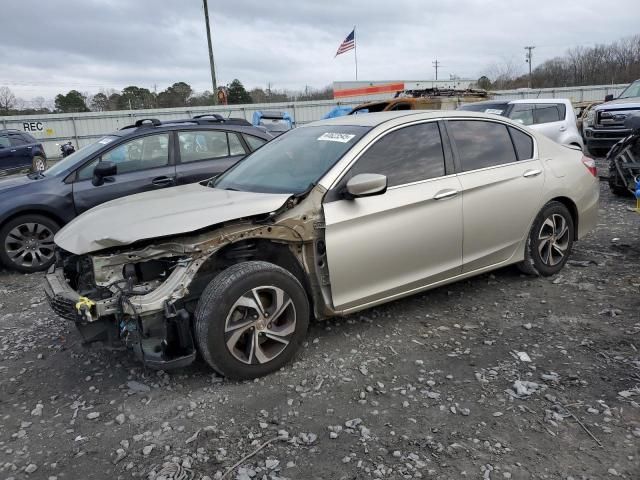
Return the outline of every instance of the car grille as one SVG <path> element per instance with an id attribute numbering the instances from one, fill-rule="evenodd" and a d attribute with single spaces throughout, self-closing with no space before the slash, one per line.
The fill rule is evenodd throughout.
<path id="1" fill-rule="evenodd" d="M 47 292 L 47 298 L 50 306 L 55 313 L 64 318 L 70 320 L 75 321 L 77 318 L 77 314 L 75 306 L 75 303 L 71 300 L 61 295 L 52 295 Z"/>
<path id="2" fill-rule="evenodd" d="M 629 109 L 604 110 L 596 112 L 596 123 L 599 127 L 606 128 L 624 128 L 624 123 L 627 117 L 638 109 L 629 108 Z"/>

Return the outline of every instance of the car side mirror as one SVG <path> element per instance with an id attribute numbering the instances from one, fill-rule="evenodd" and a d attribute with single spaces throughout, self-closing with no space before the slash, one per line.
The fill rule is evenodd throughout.
<path id="1" fill-rule="evenodd" d="M 108 161 L 99 161 L 94 169 L 93 173 L 92 184 L 95 186 L 100 186 L 107 182 L 111 182 L 114 180 L 111 177 L 117 174 L 117 166 L 115 163 Z"/>
<path id="2" fill-rule="evenodd" d="M 349 180 L 346 185 L 345 198 L 350 199 L 379 195 L 384 194 L 387 189 L 387 178 L 385 175 L 377 174 L 365 174 L 357 174 Z"/>
<path id="3" fill-rule="evenodd" d="M 607 94 L 604 99 L 604 102 L 608 102 L 613 100 L 614 98 L 613 94 Z"/>

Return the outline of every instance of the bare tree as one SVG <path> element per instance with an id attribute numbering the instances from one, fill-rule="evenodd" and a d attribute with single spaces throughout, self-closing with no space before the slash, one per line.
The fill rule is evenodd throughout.
<path id="1" fill-rule="evenodd" d="M 16 102 L 16 98 L 12 91 L 6 86 L 2 86 L 0 89 L 0 111 L 7 115 L 14 106 Z"/>

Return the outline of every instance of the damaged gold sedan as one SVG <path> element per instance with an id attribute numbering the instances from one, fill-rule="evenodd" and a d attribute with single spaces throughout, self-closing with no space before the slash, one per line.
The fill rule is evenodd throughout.
<path id="1" fill-rule="evenodd" d="M 278 369 L 291 359 L 304 339 L 310 318 L 343 315 L 515 262 L 527 273 L 550 275 L 563 268 L 573 243 L 595 226 L 599 188 L 588 161 L 580 153 L 558 145 L 506 119 L 469 112 L 390 112 L 337 118 L 297 128 L 266 144 L 222 175 L 207 182 L 126 197 L 98 206 L 77 218 L 56 234 L 57 262 L 46 276 L 45 289 L 52 307 L 60 316 L 74 321 L 86 342 L 126 343 L 147 366 L 166 369 L 193 363 L 197 351 L 217 372 L 232 378 L 256 378 Z"/>

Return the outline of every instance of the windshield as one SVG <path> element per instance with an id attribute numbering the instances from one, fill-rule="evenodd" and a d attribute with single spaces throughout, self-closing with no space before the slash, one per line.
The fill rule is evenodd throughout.
<path id="1" fill-rule="evenodd" d="M 501 116 L 506 109 L 508 105 L 507 103 L 470 103 L 458 107 L 458 110 L 471 111 L 496 114 Z"/>
<path id="2" fill-rule="evenodd" d="M 629 85 L 620 95 L 618 98 L 627 98 L 640 97 L 640 80 L 637 80 Z"/>
<path id="3" fill-rule="evenodd" d="M 323 125 L 297 128 L 269 142 L 237 164 L 217 179 L 213 184 L 214 188 L 263 193 L 290 193 L 295 194 L 305 192 L 311 185 L 316 183 L 333 165 L 369 131 L 370 127 L 336 125 Z"/>
<path id="4" fill-rule="evenodd" d="M 45 176 L 54 176 L 69 169 L 70 168 L 80 164 L 106 145 L 120 137 L 114 136 L 108 136 L 102 138 L 96 142 L 85 146 L 68 156 L 54 164 L 51 168 L 47 169 L 44 173 Z"/>

